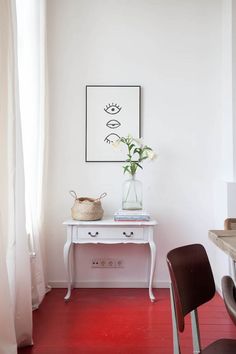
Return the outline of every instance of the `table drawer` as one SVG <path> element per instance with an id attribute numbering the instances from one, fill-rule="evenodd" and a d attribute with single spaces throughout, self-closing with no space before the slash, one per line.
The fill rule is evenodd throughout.
<path id="1" fill-rule="evenodd" d="M 92 240 L 97 240 L 95 241 L 104 240 L 119 240 L 124 241 L 131 240 L 143 240 L 144 238 L 144 229 L 141 227 L 115 227 L 117 228 L 109 227 L 75 227 L 73 231 L 73 239 L 74 241 L 85 240 L 91 241 Z"/>

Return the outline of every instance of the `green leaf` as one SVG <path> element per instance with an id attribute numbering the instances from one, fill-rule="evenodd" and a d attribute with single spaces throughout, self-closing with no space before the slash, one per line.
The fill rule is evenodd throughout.
<path id="1" fill-rule="evenodd" d="M 144 168 L 138 163 L 137 162 L 137 166 L 141 168 L 142 169 Z"/>
<path id="2" fill-rule="evenodd" d="M 145 156 L 141 158 L 140 161 L 140 162 L 148 158 L 148 156 Z"/>
<path id="3" fill-rule="evenodd" d="M 130 166 L 128 165 L 124 166 L 123 165 L 124 173 L 129 172 L 129 170 Z"/>

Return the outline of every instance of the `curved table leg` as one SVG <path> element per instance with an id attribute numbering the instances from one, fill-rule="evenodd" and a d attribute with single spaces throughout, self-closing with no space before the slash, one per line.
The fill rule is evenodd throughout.
<path id="1" fill-rule="evenodd" d="M 152 286 L 154 271 L 154 269 L 156 261 L 156 246 L 153 240 L 149 241 L 149 242 L 151 257 L 150 273 L 149 284 L 149 296 L 152 302 L 154 302 L 156 300 L 152 290 Z"/>
<path id="2" fill-rule="evenodd" d="M 68 301 L 71 295 L 72 283 L 72 276 L 71 261 L 70 256 L 71 258 L 71 246 L 73 245 L 71 241 L 67 240 L 64 247 L 64 261 L 66 272 L 67 272 L 68 288 L 66 296 L 64 297 L 65 301 Z"/>

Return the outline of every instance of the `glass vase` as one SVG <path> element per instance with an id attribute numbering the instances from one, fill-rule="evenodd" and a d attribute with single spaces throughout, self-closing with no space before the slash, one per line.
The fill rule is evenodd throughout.
<path id="1" fill-rule="evenodd" d="M 124 181 L 123 185 L 122 200 L 122 209 L 129 210 L 138 210 L 142 209 L 142 183 L 133 176 L 131 178 L 125 181 Z"/>

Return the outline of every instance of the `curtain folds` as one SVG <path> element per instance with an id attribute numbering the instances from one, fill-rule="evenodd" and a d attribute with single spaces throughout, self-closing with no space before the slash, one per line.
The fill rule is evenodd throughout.
<path id="1" fill-rule="evenodd" d="M 27 235 L 25 225 L 24 180 L 23 160 L 21 134 L 21 127 L 19 106 L 16 37 L 16 10 L 14 1 L 6 0 L 0 0 L 0 71 L 1 75 L 0 86 L 0 131 L 1 145 L 0 168 L 0 191 L 1 199 L 0 222 L 1 263 L 0 272 L 1 283 L 0 304 L 1 311 L 0 322 L 0 350 L 1 354 L 15 354 L 17 343 L 19 346 L 32 344 L 32 322 L 31 299 L 31 283 L 30 264 Z"/>
<path id="2" fill-rule="evenodd" d="M 42 257 L 43 242 L 42 217 L 44 153 L 44 108 L 45 96 L 44 83 L 45 67 L 44 63 L 45 51 L 44 31 L 45 7 L 44 0 L 0 0 L 0 141 L 1 145 L 0 150 L 0 257 L 0 354 L 17 354 L 17 346 L 32 345 L 32 305 L 37 308 L 45 295 L 44 264 Z"/>
<path id="3" fill-rule="evenodd" d="M 33 308 L 37 308 L 41 302 L 46 292 L 45 285 L 43 261 L 42 254 L 44 253 L 43 240 L 43 216 L 42 211 L 43 187 L 45 124 L 45 0 L 15 0 L 17 12 L 18 52 L 19 84 L 19 91 L 21 115 L 23 143 L 24 160 L 26 203 L 26 224 L 29 241 L 31 257 L 32 300 L 33 302 Z"/>

